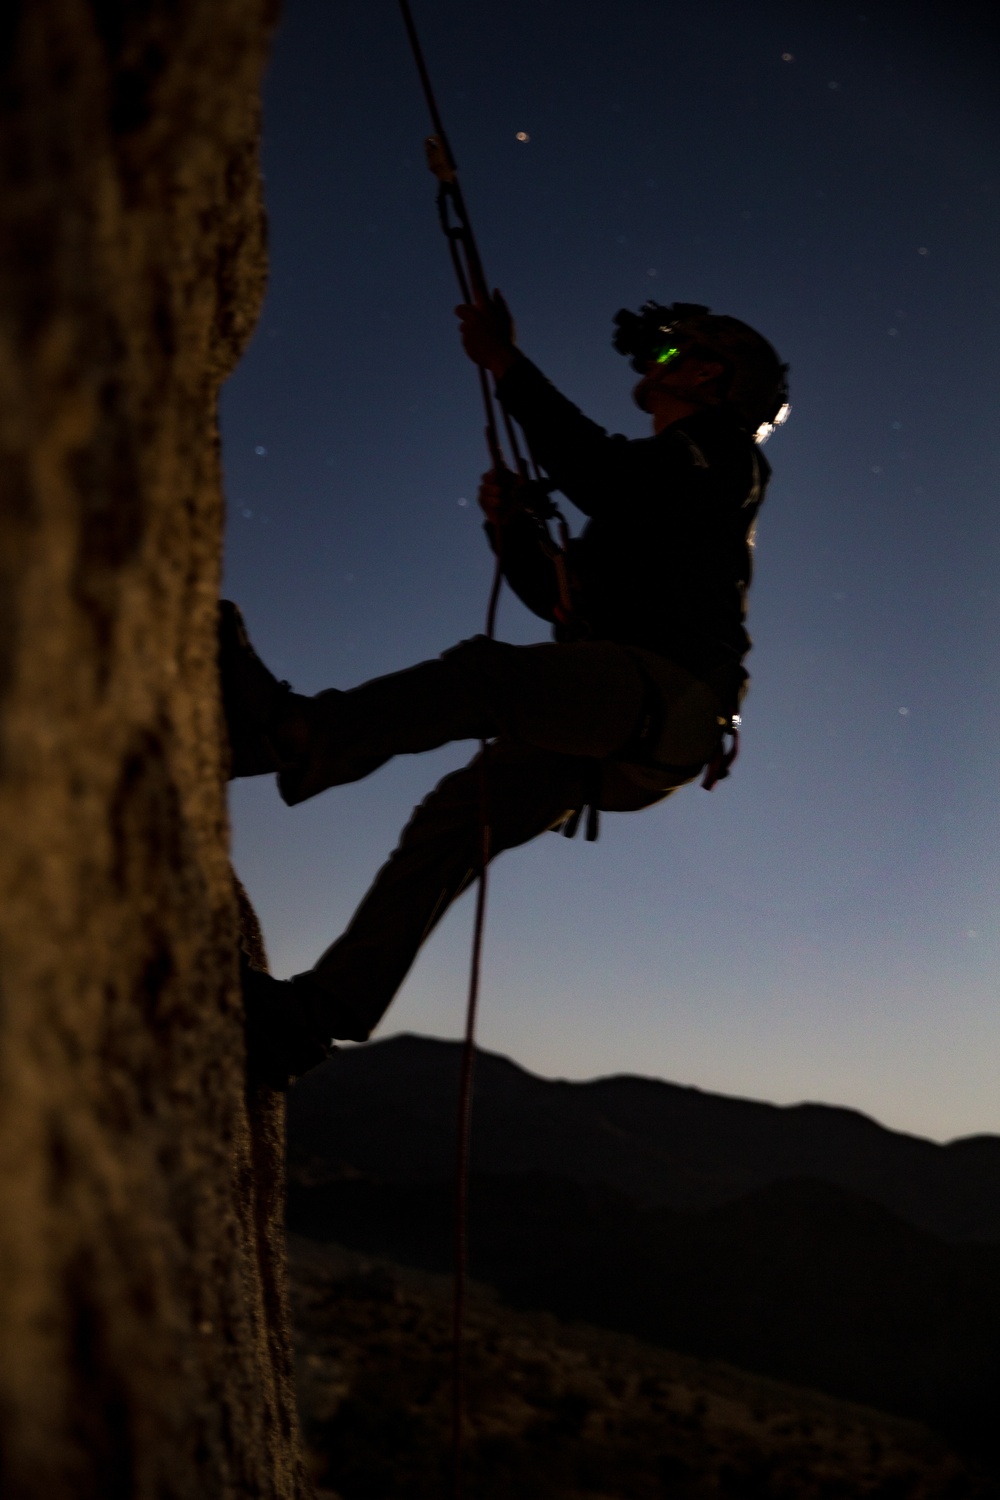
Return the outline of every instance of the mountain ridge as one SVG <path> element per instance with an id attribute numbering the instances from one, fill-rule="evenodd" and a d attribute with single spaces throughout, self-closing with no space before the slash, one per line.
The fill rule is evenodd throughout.
<path id="1" fill-rule="evenodd" d="M 816 1178 L 874 1201 L 914 1226 L 951 1241 L 1000 1242 L 1000 1137 L 982 1134 L 940 1143 L 887 1128 L 860 1111 L 810 1101 L 786 1106 L 732 1097 L 641 1075 L 619 1074 L 583 1082 L 543 1079 L 501 1055 L 477 1050 L 472 1172 L 500 1174 L 544 1170 L 584 1185 L 605 1183 L 639 1202 L 695 1211 L 734 1201 L 772 1182 L 799 1177 Z M 460 1044 L 404 1034 L 341 1052 L 300 1081 L 289 1097 L 290 1163 L 301 1180 L 334 1179 L 346 1169 L 389 1182 L 431 1182 L 451 1177 L 454 1148 L 454 1101 Z"/>

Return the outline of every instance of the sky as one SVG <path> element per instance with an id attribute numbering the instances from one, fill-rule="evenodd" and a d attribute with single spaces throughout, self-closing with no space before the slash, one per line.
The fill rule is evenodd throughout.
<path id="1" fill-rule="evenodd" d="M 576 1079 L 629 1071 L 781 1104 L 813 1099 L 857 1108 L 894 1128 L 941 1139 L 1000 1130 L 998 962 L 998 510 L 996 501 L 1000 98 L 988 6 L 705 0 L 690 8 L 649 0 L 412 0 L 488 275 L 512 305 L 521 346 L 567 395 L 610 430 L 641 437 L 649 423 L 629 402 L 634 375 L 610 346 L 612 313 L 648 299 L 700 301 L 758 326 L 791 364 L 791 417 L 766 448 L 775 475 L 760 519 L 748 625 L 754 642 L 739 762 L 711 795 L 695 784 L 642 814 L 605 815 L 597 844 L 545 835 L 492 867 L 479 1040 L 538 1073 Z M 222 435 L 228 515 L 224 593 L 240 602 L 258 651 L 300 693 L 347 686 L 432 656 L 483 628 L 491 565 L 474 498 L 486 462 L 476 376 L 457 342 L 454 283 L 421 144 L 431 127 L 393 0 L 287 0 L 265 87 L 263 156 L 272 266 L 263 316 L 246 356 L 222 393 Z M 476 749 L 468 742 L 394 761 L 369 778 L 288 810 L 268 777 L 232 784 L 234 859 L 262 918 L 274 973 L 308 969 L 344 926 L 417 801 Z M 467 894 L 434 933 L 377 1033 L 461 1034 L 474 903 Z M 526 644 L 547 630 L 507 592 L 500 607 L 500 637 Z"/>

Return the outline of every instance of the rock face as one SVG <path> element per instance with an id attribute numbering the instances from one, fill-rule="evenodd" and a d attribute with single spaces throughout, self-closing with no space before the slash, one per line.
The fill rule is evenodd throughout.
<path id="1" fill-rule="evenodd" d="M 241 919 L 229 869 L 214 641 L 222 520 L 216 398 L 256 319 L 266 269 L 257 157 L 259 90 L 273 0 L 11 0 L 0 9 L 0 1128 L 0 1487 L 6 1499 L 301 1496 L 280 1245 L 282 1106 L 269 1094 L 247 1097 L 235 955 Z"/>

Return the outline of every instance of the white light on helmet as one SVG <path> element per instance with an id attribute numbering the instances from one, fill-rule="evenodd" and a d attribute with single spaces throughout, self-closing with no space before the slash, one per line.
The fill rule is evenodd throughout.
<path id="1" fill-rule="evenodd" d="M 762 423 L 755 433 L 755 442 L 759 445 L 763 445 L 773 433 L 777 427 L 784 424 L 787 419 L 791 409 L 790 403 L 786 402 L 779 408 L 772 421 Z"/>

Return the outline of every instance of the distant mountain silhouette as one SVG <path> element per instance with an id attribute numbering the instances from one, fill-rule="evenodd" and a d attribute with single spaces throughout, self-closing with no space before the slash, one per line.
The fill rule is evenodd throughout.
<path id="1" fill-rule="evenodd" d="M 583 1084 L 548 1082 L 488 1053 L 478 1063 L 470 1227 L 470 1268 L 512 1302 L 622 1330 L 691 1354 L 720 1357 L 736 1365 L 926 1421 L 956 1440 L 990 1450 L 1000 1378 L 1000 1246 L 971 1237 L 996 1222 L 1000 1141 L 991 1137 L 947 1147 L 893 1133 L 850 1111 L 815 1105 L 782 1109 L 626 1076 Z M 436 1271 L 449 1267 L 458 1045 L 405 1037 L 339 1054 L 289 1095 L 289 1224 L 304 1233 Z"/>
<path id="2" fill-rule="evenodd" d="M 541 1079 L 501 1056 L 478 1053 L 471 1167 L 475 1173 L 547 1172 L 583 1185 L 604 1184 L 640 1202 L 694 1211 L 731 1202 L 769 1184 L 807 1176 L 862 1195 L 915 1226 L 947 1239 L 1000 1242 L 1000 1136 L 976 1136 L 943 1145 L 886 1129 L 857 1111 L 818 1104 L 784 1106 L 726 1097 L 647 1078 L 622 1075 L 583 1083 Z M 408 1035 L 336 1053 L 326 1065 L 304 1077 L 289 1095 L 289 1154 L 301 1169 L 308 1160 L 316 1180 L 347 1167 L 383 1181 L 422 1182 L 449 1179 L 454 1156 L 455 1108 L 459 1048 L 453 1043 Z"/>

